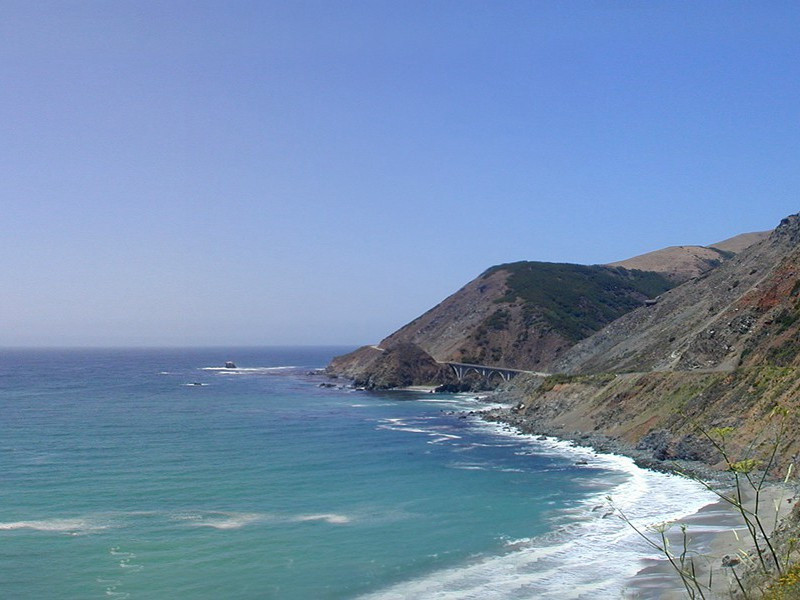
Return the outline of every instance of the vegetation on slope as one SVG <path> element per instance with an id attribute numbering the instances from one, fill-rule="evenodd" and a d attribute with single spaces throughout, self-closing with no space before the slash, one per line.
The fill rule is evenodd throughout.
<path id="1" fill-rule="evenodd" d="M 493 267 L 484 273 L 483 278 L 501 270 L 509 272 L 506 294 L 494 302 L 512 304 L 521 300 L 529 325 L 540 318 L 571 341 L 578 341 L 597 331 L 607 324 L 644 303 L 646 299 L 655 297 L 676 285 L 659 273 L 625 269 L 620 267 L 590 266 L 572 264 L 522 261 Z M 502 312 L 498 310 L 487 325 L 494 328 L 502 324 Z"/>

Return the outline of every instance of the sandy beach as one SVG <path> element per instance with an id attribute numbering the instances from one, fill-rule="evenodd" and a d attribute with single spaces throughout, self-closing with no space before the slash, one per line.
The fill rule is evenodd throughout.
<path id="1" fill-rule="evenodd" d="M 683 547 L 681 525 L 685 525 L 688 536 L 687 547 L 694 558 L 699 581 L 706 583 L 711 582 L 711 592 L 706 594 L 706 598 L 730 598 L 733 590 L 738 589 L 730 567 L 723 567 L 723 558 L 728 557 L 739 557 L 744 562 L 735 567 L 741 577 L 747 558 L 743 558 L 754 546 L 738 510 L 728 502 L 720 500 L 705 507 L 670 527 L 667 536 L 674 554 L 679 555 Z M 687 593 L 679 576 L 670 563 L 665 558 L 657 560 L 643 559 L 643 568 L 627 583 L 624 598 L 640 600 L 671 600 L 686 599 Z M 794 490 L 782 484 L 772 484 L 762 489 L 759 513 L 771 532 L 777 521 L 788 514 L 796 500 Z M 748 506 L 753 507 L 753 492 L 746 495 Z"/>

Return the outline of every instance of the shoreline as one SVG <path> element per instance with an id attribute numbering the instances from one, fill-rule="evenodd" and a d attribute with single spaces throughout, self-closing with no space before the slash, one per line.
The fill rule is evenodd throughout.
<path id="1" fill-rule="evenodd" d="M 560 428 L 542 428 L 524 417 L 513 413 L 510 408 L 494 408 L 482 411 L 481 416 L 485 421 L 503 423 L 512 427 L 527 435 L 554 437 L 581 446 L 589 447 L 600 453 L 624 455 L 630 458 L 641 468 L 661 472 L 676 474 L 711 482 L 716 486 L 725 487 L 734 485 L 734 480 L 730 473 L 721 471 L 699 461 L 675 460 L 664 461 L 654 458 L 649 450 L 640 449 L 629 443 L 603 434 L 575 431 L 569 432 Z"/>
<path id="2" fill-rule="evenodd" d="M 681 527 L 685 526 L 689 541 L 687 546 L 695 559 L 698 580 L 706 584 L 711 579 L 710 597 L 732 598 L 739 589 L 730 568 L 723 564 L 729 561 L 740 561 L 753 549 L 753 543 L 739 513 L 732 505 L 721 499 L 673 523 L 667 537 L 675 554 L 679 554 L 683 544 Z M 644 566 L 627 583 L 623 598 L 642 600 L 649 598 L 657 598 L 661 600 L 677 600 L 686 598 L 686 592 L 678 574 L 665 558 L 655 559 L 642 559 Z M 765 517 L 766 522 L 774 521 L 776 512 L 778 522 L 789 514 L 794 504 L 794 491 L 789 487 L 773 482 L 762 490 L 761 508 L 767 516 L 772 515 L 772 519 Z M 747 578 L 745 565 L 741 561 L 737 569 L 740 578 Z"/>
<path id="3" fill-rule="evenodd" d="M 752 567 L 753 543 L 737 509 L 721 499 L 715 499 L 711 495 L 709 502 L 699 507 L 687 507 L 690 512 L 671 520 L 667 536 L 674 555 L 680 555 L 683 542 L 681 525 L 687 526 L 686 532 L 690 540 L 687 550 L 695 559 L 698 581 L 706 583 L 711 575 L 711 591 L 704 591 L 708 600 L 715 598 L 740 598 L 741 594 L 731 595 L 738 589 L 730 568 L 723 565 L 723 560 L 740 560 L 735 572 L 745 581 L 746 589 L 755 589 L 763 579 Z M 513 408 L 518 400 L 502 392 L 495 391 L 479 395 L 485 407 L 470 411 L 457 411 L 522 435 L 550 439 L 600 454 L 629 458 L 639 469 L 678 476 L 695 484 L 699 491 L 705 482 L 716 492 L 727 493 L 735 488 L 732 473 L 715 469 L 703 462 L 680 460 L 665 461 L 654 458 L 650 450 L 638 448 L 632 444 L 603 434 L 567 430 L 564 426 L 547 427 L 516 413 Z M 638 560 L 639 568 L 621 579 L 619 598 L 626 600 L 678 600 L 687 598 L 687 592 L 678 574 L 666 557 L 642 552 Z M 763 521 L 780 527 L 782 519 L 790 513 L 797 500 L 797 486 L 771 480 L 761 491 Z M 432 394 L 431 386 L 411 386 L 390 390 Z M 777 519 L 772 504 L 777 501 L 779 513 Z M 664 520 L 654 518 L 652 525 Z"/>
<path id="4" fill-rule="evenodd" d="M 737 587 L 730 568 L 722 565 L 732 558 L 741 561 L 753 550 L 754 544 L 737 509 L 721 498 L 681 518 L 670 522 L 666 536 L 675 555 L 683 548 L 682 526 L 686 526 L 689 541 L 688 549 L 694 557 L 699 581 L 712 583 L 709 598 L 723 597 L 730 598 Z M 523 435 L 544 436 L 560 440 L 604 454 L 619 455 L 631 458 L 637 467 L 647 470 L 673 474 L 695 481 L 701 487 L 705 481 L 720 493 L 729 493 L 736 488 L 732 475 L 696 461 L 662 461 L 654 458 L 648 451 L 639 449 L 631 444 L 601 434 L 543 429 L 508 408 L 493 408 L 475 413 L 483 420 L 511 427 Z M 666 557 L 655 558 L 641 557 L 642 568 L 624 583 L 622 597 L 626 600 L 677 600 L 687 598 L 687 593 L 680 577 Z M 769 523 L 769 534 L 781 525 L 782 520 L 789 514 L 797 501 L 797 490 L 788 484 L 773 481 L 767 483 L 762 490 L 759 506 L 765 516 L 764 521 Z M 740 562 L 737 571 L 740 578 L 748 578 L 745 565 Z M 753 504 L 752 493 L 747 493 L 746 502 Z"/>

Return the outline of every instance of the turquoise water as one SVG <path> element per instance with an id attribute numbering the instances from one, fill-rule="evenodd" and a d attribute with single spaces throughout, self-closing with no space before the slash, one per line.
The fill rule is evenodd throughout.
<path id="1" fill-rule="evenodd" d="M 256 349 L 132 350 L 4 350 L 0 355 L 0 598 L 262 599 L 371 598 L 594 598 L 618 595 L 647 552 L 626 527 L 597 508 L 608 493 L 641 520 L 692 512 L 708 500 L 688 482 L 635 469 L 626 458 L 600 456 L 556 442 L 535 440 L 454 412 L 486 407 L 474 397 L 403 392 L 373 393 L 318 386 L 325 379 L 307 374 L 346 348 L 268 348 Z M 239 369 L 220 369 L 225 360 L 235 360 Z"/>

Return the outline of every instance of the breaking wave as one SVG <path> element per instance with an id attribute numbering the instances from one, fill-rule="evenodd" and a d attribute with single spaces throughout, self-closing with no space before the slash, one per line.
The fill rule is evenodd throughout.
<path id="1" fill-rule="evenodd" d="M 634 525 L 641 529 L 666 521 L 672 521 L 694 513 L 715 500 L 714 495 L 696 483 L 678 476 L 639 469 L 628 457 L 601 454 L 554 439 L 540 440 L 527 435 L 532 453 L 565 455 L 572 459 L 590 461 L 591 465 L 618 473 L 619 483 L 586 499 L 577 508 L 561 510 L 560 526 L 553 532 L 537 537 L 506 541 L 503 554 L 477 557 L 462 565 L 437 571 L 363 596 L 361 600 L 397 600 L 420 597 L 432 600 L 500 600 L 531 598 L 557 600 L 586 600 L 620 597 L 627 581 L 641 569 L 643 559 L 657 557 L 649 546 L 625 523 L 613 514 L 605 497 L 611 496 L 615 505 L 623 510 Z M 452 464 L 453 468 L 483 470 L 492 466 L 465 462 Z M 476 425 L 492 427 L 498 435 L 512 435 L 519 440 L 520 436 L 494 424 Z"/>

